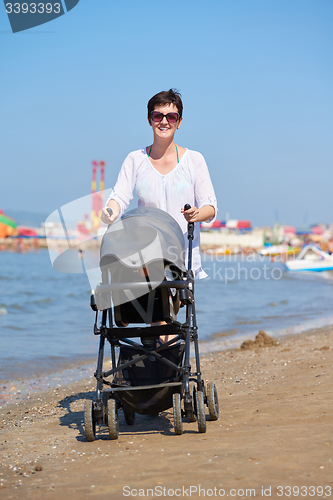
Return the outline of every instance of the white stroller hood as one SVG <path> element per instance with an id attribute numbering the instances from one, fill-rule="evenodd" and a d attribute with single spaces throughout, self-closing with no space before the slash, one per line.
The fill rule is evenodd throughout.
<path id="1" fill-rule="evenodd" d="M 165 212 L 159 209 L 151 207 L 139 207 L 127 213 L 117 222 L 108 228 L 102 240 L 100 255 L 100 266 L 110 265 L 113 262 L 120 261 L 128 267 L 141 267 L 155 261 L 163 261 L 174 265 L 181 271 L 186 271 L 184 256 L 185 252 L 184 237 L 181 228 L 174 218 Z"/>
<path id="2" fill-rule="evenodd" d="M 127 213 L 118 221 L 107 229 L 102 241 L 100 255 L 100 267 L 102 274 L 102 285 L 96 288 L 96 299 L 99 309 L 105 309 L 109 307 L 111 297 L 110 293 L 112 288 L 112 299 L 114 306 L 134 301 L 158 287 L 163 281 L 179 279 L 180 275 L 186 272 L 184 256 L 185 252 L 184 237 L 179 224 L 167 213 L 159 209 L 151 207 L 140 207 Z M 152 305 L 154 300 L 155 294 L 150 294 Z M 111 283 L 111 288 L 104 286 Z M 135 302 L 137 308 L 141 307 Z"/>

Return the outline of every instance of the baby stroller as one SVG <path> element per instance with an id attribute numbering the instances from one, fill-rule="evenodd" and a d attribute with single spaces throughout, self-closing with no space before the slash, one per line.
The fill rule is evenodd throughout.
<path id="1" fill-rule="evenodd" d="M 91 307 L 96 313 L 94 335 L 100 335 L 97 369 L 94 375 L 97 380 L 96 398 L 85 402 L 84 419 L 86 439 L 93 442 L 96 437 L 96 425 L 107 425 L 111 439 L 117 439 L 119 435 L 118 411 L 122 409 L 126 423 L 133 426 L 136 413 L 143 415 L 155 415 L 172 407 L 175 434 L 183 434 L 183 417 L 187 417 L 191 422 L 197 421 L 199 433 L 206 433 L 205 403 L 208 408 L 210 419 L 217 420 L 219 415 L 218 394 L 214 383 L 203 384 L 200 366 L 194 295 L 194 279 L 191 267 L 194 224 L 188 223 L 189 248 L 187 269 L 185 265 L 184 236 L 178 223 L 164 211 L 149 207 L 141 207 L 127 213 L 117 222 L 108 228 L 102 240 L 100 258 L 102 281 L 91 296 Z M 104 347 L 106 339 L 111 347 L 111 369 L 103 372 Z M 180 307 L 186 307 L 186 319 L 184 323 L 177 322 L 177 315 Z M 190 365 L 190 342 L 194 342 L 195 368 Z M 99 315 L 102 320 L 98 326 Z"/>

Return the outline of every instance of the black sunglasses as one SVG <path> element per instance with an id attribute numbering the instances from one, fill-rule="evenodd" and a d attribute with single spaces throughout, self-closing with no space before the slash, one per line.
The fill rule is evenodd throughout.
<path id="1" fill-rule="evenodd" d="M 173 124 L 177 122 L 179 120 L 180 116 L 178 113 L 174 112 L 172 112 L 165 114 L 162 113 L 157 111 L 153 111 L 150 113 L 151 119 L 155 122 L 161 122 L 165 116 L 166 120 L 167 118 L 168 123 L 172 123 Z"/>

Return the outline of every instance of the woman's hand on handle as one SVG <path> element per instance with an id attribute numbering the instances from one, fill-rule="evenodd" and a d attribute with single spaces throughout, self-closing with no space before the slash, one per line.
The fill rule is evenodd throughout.
<path id="1" fill-rule="evenodd" d="M 121 211 L 119 204 L 114 200 L 110 200 L 106 206 L 102 209 L 101 218 L 102 222 L 109 225 L 113 223 L 119 216 Z"/>
<path id="2" fill-rule="evenodd" d="M 205 205 L 199 209 L 193 205 L 190 209 L 186 210 L 183 207 L 181 210 L 187 222 L 202 222 L 206 220 L 208 220 L 214 217 L 215 215 L 215 209 L 213 206 L 209 205 Z"/>
<path id="3" fill-rule="evenodd" d="M 186 208 L 181 208 L 181 214 L 182 212 L 187 222 L 193 223 L 199 221 L 199 210 L 197 207 L 193 206 L 186 210 L 184 209 Z"/>

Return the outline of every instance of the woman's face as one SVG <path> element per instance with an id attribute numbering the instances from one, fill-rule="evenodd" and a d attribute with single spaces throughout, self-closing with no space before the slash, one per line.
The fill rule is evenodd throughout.
<path id="1" fill-rule="evenodd" d="M 181 117 L 176 123 L 172 123 L 168 122 L 166 117 L 162 118 L 161 122 L 155 122 L 150 118 L 148 120 L 153 130 L 154 136 L 163 139 L 170 139 L 174 137 L 175 132 L 180 126 L 182 119 Z M 173 104 L 169 104 L 162 106 L 158 106 L 154 108 L 154 111 L 158 111 L 164 115 L 167 115 L 167 113 L 178 113 L 177 107 Z"/>

